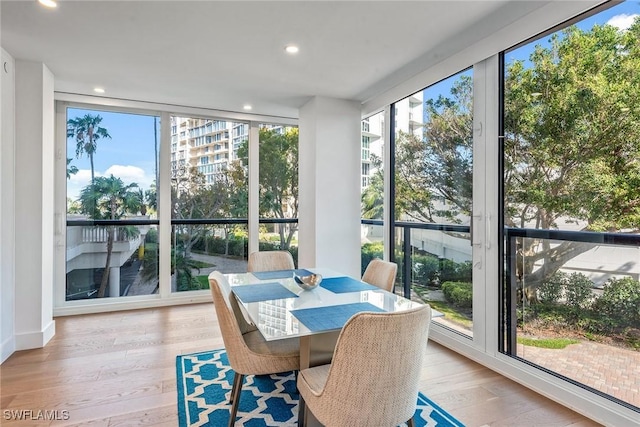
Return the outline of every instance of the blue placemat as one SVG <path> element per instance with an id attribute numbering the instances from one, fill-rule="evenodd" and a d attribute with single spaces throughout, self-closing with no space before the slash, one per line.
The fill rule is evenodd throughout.
<path id="1" fill-rule="evenodd" d="M 320 286 L 334 293 L 342 293 L 355 292 L 380 289 L 379 288 L 349 277 L 336 277 L 334 278 L 330 278 L 324 279 L 320 284 Z"/>
<path id="2" fill-rule="evenodd" d="M 299 297 L 297 295 L 286 288 L 281 284 L 277 282 L 270 283 L 266 283 L 247 285 L 233 286 L 232 290 L 241 301 L 245 303 L 250 303 L 254 302 Z"/>
<path id="3" fill-rule="evenodd" d="M 274 271 L 256 272 L 252 272 L 253 275 L 260 280 L 268 280 L 284 278 L 292 278 L 294 273 L 299 276 L 304 276 L 313 274 L 311 272 L 305 269 L 298 269 L 294 270 L 280 270 Z"/>
<path id="4" fill-rule="evenodd" d="M 293 310 L 291 312 L 297 319 L 309 329 L 314 332 L 338 329 L 342 328 L 348 319 L 358 312 L 366 311 L 379 312 L 385 312 L 385 310 L 379 308 L 369 303 L 363 302 L 361 303 L 353 303 L 341 305 L 330 306 Z"/>

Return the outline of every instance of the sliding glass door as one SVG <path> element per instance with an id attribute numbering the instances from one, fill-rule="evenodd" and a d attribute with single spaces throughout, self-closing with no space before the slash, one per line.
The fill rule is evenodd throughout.
<path id="1" fill-rule="evenodd" d="M 399 289 L 406 297 L 417 298 L 429 303 L 442 314 L 435 321 L 465 336 L 472 337 L 473 317 L 473 294 L 471 224 L 473 200 L 473 69 L 459 73 L 395 103 L 391 107 L 391 135 L 393 153 L 392 172 L 393 191 L 391 239 L 394 243 L 393 259 L 399 264 Z"/>
<path id="2" fill-rule="evenodd" d="M 637 379 L 640 366 L 640 202 L 640 109 L 636 106 L 640 92 L 640 20 L 638 2 L 624 2 L 580 20 L 569 26 L 504 53 L 504 106 L 503 183 L 505 277 L 503 291 L 505 305 L 502 351 L 628 406 L 640 409 L 640 389 Z"/>

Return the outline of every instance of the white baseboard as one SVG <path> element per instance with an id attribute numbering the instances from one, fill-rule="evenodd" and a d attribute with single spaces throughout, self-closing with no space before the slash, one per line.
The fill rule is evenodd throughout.
<path id="1" fill-rule="evenodd" d="M 0 364 L 2 363 L 12 355 L 16 351 L 15 340 L 13 335 L 7 339 L 0 344 Z"/>
<path id="2" fill-rule="evenodd" d="M 15 351 L 24 350 L 44 347 L 55 334 L 55 320 L 51 320 L 47 326 L 40 331 L 17 334 L 15 336 Z"/>
<path id="3" fill-rule="evenodd" d="M 201 303 L 209 303 L 213 304 L 211 294 L 207 289 L 202 291 L 194 291 L 180 293 L 164 298 L 159 298 L 159 295 L 148 295 L 116 298 L 96 299 L 84 301 L 73 301 L 74 305 L 68 303 L 61 307 L 55 307 L 53 317 L 107 312 L 121 311 L 161 307 L 168 306 Z"/>

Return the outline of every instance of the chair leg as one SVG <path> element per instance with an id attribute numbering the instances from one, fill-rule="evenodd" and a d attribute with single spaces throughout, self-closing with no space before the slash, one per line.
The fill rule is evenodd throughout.
<path id="1" fill-rule="evenodd" d="M 299 398 L 298 417 L 298 427 L 306 427 L 306 406 L 303 398 L 300 394 Z"/>
<path id="2" fill-rule="evenodd" d="M 412 416 L 407 422 L 407 427 L 415 427 L 414 418 L 414 416 Z"/>
<path id="3" fill-rule="evenodd" d="M 234 371 L 234 377 L 232 385 L 232 390 L 230 391 L 229 400 L 229 404 L 233 404 L 235 395 L 235 393 L 238 387 L 237 384 L 239 377 L 240 374 L 239 374 Z"/>
<path id="4" fill-rule="evenodd" d="M 232 405 L 228 426 L 231 427 L 235 426 L 235 421 L 239 404 L 244 377 L 244 375 L 236 372 L 234 376 L 234 383 L 232 389 L 230 402 Z"/>

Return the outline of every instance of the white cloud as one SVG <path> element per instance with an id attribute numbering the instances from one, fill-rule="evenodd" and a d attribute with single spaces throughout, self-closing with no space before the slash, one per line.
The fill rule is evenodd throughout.
<path id="1" fill-rule="evenodd" d="M 156 177 L 147 175 L 143 169 L 136 166 L 126 165 L 112 165 L 103 173 L 96 171 L 95 174 L 96 177 L 113 175 L 121 179 L 125 185 L 136 183 L 141 189 L 148 189 Z M 67 182 L 67 197 L 73 200 L 77 200 L 82 189 L 91 183 L 91 173 L 90 169 L 81 169 L 75 174 L 71 175 Z"/>
<path id="2" fill-rule="evenodd" d="M 620 30 L 627 30 L 633 23 L 638 14 L 629 15 L 625 14 L 621 14 L 612 17 L 606 24 L 616 27 Z"/>
<path id="3" fill-rule="evenodd" d="M 151 176 L 147 176 L 143 169 L 136 166 L 126 165 L 112 165 L 104 172 L 104 176 L 108 176 L 113 175 L 121 179 L 125 185 L 136 183 L 141 188 L 148 188 L 155 178 Z"/>
<path id="4" fill-rule="evenodd" d="M 82 189 L 91 183 L 91 173 L 90 169 L 79 169 L 77 173 L 70 175 L 70 177 L 67 181 L 67 197 L 73 200 L 77 200 Z"/>

